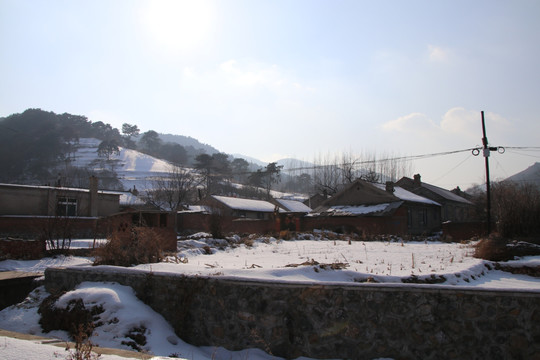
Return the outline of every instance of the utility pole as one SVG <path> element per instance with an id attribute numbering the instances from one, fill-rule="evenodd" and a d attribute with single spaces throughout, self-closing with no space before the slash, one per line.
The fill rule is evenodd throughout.
<path id="1" fill-rule="evenodd" d="M 489 161 L 490 149 L 488 145 L 488 140 L 486 134 L 484 114 L 484 111 L 481 111 L 481 115 L 483 136 L 482 140 L 483 146 L 483 155 L 485 160 L 486 182 L 487 206 L 487 235 L 489 236 L 491 232 L 491 198 L 489 165 Z"/>
<path id="2" fill-rule="evenodd" d="M 485 159 L 486 184 L 487 206 L 487 235 L 491 234 L 491 189 L 490 182 L 489 161 L 490 151 L 497 151 L 502 154 L 505 150 L 504 147 L 490 147 L 487 139 L 484 115 L 484 111 L 481 111 L 481 115 L 483 136 L 482 140 L 483 146 L 483 155 Z M 480 154 L 480 149 L 477 148 L 472 150 L 472 154 L 476 156 Z"/>

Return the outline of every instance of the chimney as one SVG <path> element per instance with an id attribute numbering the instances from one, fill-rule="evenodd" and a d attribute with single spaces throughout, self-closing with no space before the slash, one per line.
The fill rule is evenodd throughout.
<path id="1" fill-rule="evenodd" d="M 395 184 L 391 181 L 387 181 L 386 184 L 386 191 L 392 194 L 395 192 L 394 185 Z"/>
<path id="2" fill-rule="evenodd" d="M 422 183 L 421 182 L 421 175 L 419 174 L 415 174 L 414 177 L 414 183 L 415 187 L 421 187 Z"/>
<path id="3" fill-rule="evenodd" d="M 93 217 L 97 217 L 98 215 L 98 178 L 92 175 L 89 179 L 89 216 Z"/>

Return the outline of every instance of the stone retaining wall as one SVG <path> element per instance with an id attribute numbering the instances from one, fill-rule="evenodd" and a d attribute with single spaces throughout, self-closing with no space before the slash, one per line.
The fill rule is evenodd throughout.
<path id="1" fill-rule="evenodd" d="M 236 280 L 217 276 L 212 278 L 192 277 L 143 272 L 123 268 L 98 267 L 88 268 L 47 269 L 45 283 L 49 291 L 67 290 L 84 281 L 111 281 L 132 287 L 141 300 L 168 319 L 181 339 L 195 345 L 221 346 L 233 350 L 257 347 L 280 357 L 293 358 L 301 356 L 324 358 L 371 359 L 382 357 L 398 359 L 540 359 L 540 293 L 528 292 L 491 291 L 444 286 L 371 284 L 329 285 L 274 283 Z"/>

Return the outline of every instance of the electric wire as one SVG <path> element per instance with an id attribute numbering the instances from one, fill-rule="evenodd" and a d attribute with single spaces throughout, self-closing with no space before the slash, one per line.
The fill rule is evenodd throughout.
<path id="1" fill-rule="evenodd" d="M 470 152 L 476 148 L 469 148 L 466 149 L 434 153 L 394 157 L 380 159 L 376 159 L 360 161 L 355 160 L 355 161 L 347 163 L 343 163 L 337 164 L 343 166 L 354 166 L 377 163 L 395 161 L 407 161 L 418 160 L 440 156 L 444 156 L 459 153 L 466 152 Z M 303 167 L 291 168 L 284 168 L 283 171 L 313 170 L 327 167 L 332 166 L 336 166 L 336 164 L 332 164 L 330 165 L 316 165 Z"/>
<path id="2" fill-rule="evenodd" d="M 431 182 L 437 182 L 441 179 L 445 177 L 456 169 L 462 165 L 467 161 L 471 159 L 471 156 L 467 155 L 464 159 L 451 169 L 444 174 L 440 176 Z"/>

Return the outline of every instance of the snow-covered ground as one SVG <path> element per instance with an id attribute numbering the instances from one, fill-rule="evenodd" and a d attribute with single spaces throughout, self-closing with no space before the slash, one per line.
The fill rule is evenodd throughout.
<path id="1" fill-rule="evenodd" d="M 371 242 L 341 240 L 332 240 L 332 234 L 317 233 L 311 234 L 299 234 L 295 240 L 281 240 L 270 237 L 258 237 L 243 239 L 237 236 L 226 239 L 212 239 L 209 234 L 202 234 L 179 241 L 177 256 L 170 256 L 162 263 L 139 265 L 133 271 L 152 271 L 156 273 L 178 273 L 205 276 L 213 276 L 301 283 L 338 283 L 361 286 L 363 282 L 391 283 L 397 286 L 410 286 L 405 281 L 415 280 L 420 282 L 435 279 L 439 284 L 425 286 L 479 287 L 492 289 L 529 291 L 540 292 L 540 279 L 525 275 L 515 275 L 495 269 L 491 262 L 472 257 L 474 243 L 461 244 L 436 242 L 407 242 L 399 240 Z M 164 357 L 172 355 L 190 359 L 271 359 L 275 358 L 256 349 L 247 349 L 241 352 L 230 352 L 221 348 L 197 348 L 185 343 L 175 335 L 167 321 L 135 297 L 132 289 L 118 284 L 83 283 L 77 289 L 67 293 L 58 301 L 63 305 L 71 298 L 80 297 L 88 304 L 102 304 L 106 311 L 102 314 L 104 323 L 113 318 L 120 320 L 113 325 L 96 328 L 98 336 L 91 338 L 94 343 L 107 347 L 128 348 L 120 343 L 126 331 L 136 323 L 144 323 L 151 329 L 146 350 L 152 354 Z M 43 334 L 38 322 L 37 308 L 42 299 L 48 294 L 40 287 L 23 303 L 0 311 L 0 328 L 40 335 L 52 336 L 67 340 L 67 334 L 60 331 Z M 41 271 L 50 266 L 91 266 L 91 259 L 75 257 L 58 257 L 32 261 L 18 261 L 8 260 L 0 262 L 0 271 Z M 11 339 L 0 338 L 0 358 L 12 359 L 11 354 L 19 342 Z M 507 262 L 506 265 L 535 267 L 540 266 L 540 257 L 527 257 Z M 90 246 L 91 242 L 74 242 L 80 247 Z M 114 267 L 103 267 L 114 272 Z"/>

